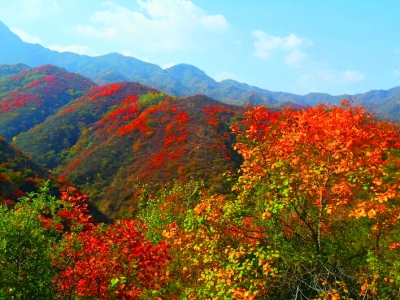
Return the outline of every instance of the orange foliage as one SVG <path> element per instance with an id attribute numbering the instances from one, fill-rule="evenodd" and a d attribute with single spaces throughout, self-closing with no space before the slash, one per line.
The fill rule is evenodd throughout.
<path id="1" fill-rule="evenodd" d="M 240 191 L 250 190 L 254 184 L 262 182 L 266 185 L 276 186 L 276 193 L 267 195 L 264 217 L 268 218 L 274 210 L 274 202 L 281 209 L 292 206 L 300 222 L 307 226 L 314 236 L 315 241 L 319 246 L 322 231 L 327 229 L 328 219 L 340 216 L 375 219 L 375 229 L 388 226 L 396 220 L 392 217 L 400 214 L 400 208 L 391 202 L 400 200 L 398 194 L 400 183 L 398 177 L 394 182 L 388 175 L 386 170 L 390 148 L 399 148 L 399 131 L 395 129 L 391 123 L 375 121 L 362 107 L 349 107 L 346 101 L 342 107 L 320 106 L 300 111 L 294 111 L 288 108 L 279 113 L 270 111 L 262 107 L 250 107 L 242 123 L 234 126 L 233 130 L 238 136 L 239 142 L 235 145 L 238 152 L 243 155 L 245 161 L 241 168 L 242 173 Z M 304 215 L 311 205 L 316 211 L 314 220 L 305 220 Z"/>

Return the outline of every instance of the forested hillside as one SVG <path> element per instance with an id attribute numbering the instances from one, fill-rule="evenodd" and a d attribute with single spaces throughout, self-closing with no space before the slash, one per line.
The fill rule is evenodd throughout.
<path id="1" fill-rule="evenodd" d="M 32 69 L 26 68 L 20 72 L 0 77 L 0 111 L 1 115 L 0 126 L 0 134 L 10 141 L 18 134 L 25 131 L 42 122 L 49 116 L 55 114 L 60 107 L 83 94 L 83 93 L 96 85 L 88 79 L 76 74 L 67 72 L 63 69 L 53 66 L 48 65 Z M 19 70 L 18 65 L 12 69 Z M 7 69 L 3 67 L 3 70 Z"/>
<path id="2" fill-rule="evenodd" d="M 398 299 L 400 287 L 400 223 L 400 125 L 370 114 L 367 108 L 343 99 L 340 104 L 306 107 L 280 102 L 273 108 L 255 105 L 263 102 L 252 93 L 248 97 L 250 104 L 245 107 L 225 104 L 202 95 L 183 97 L 174 97 L 139 83 L 123 82 L 98 86 L 88 79 L 53 66 L 33 68 L 22 65 L 0 67 L 0 129 L 5 138 L 0 139 L 0 268 L 0 299 L 376 299 Z M 386 92 L 389 108 L 396 109 L 396 90 Z M 376 96 L 372 94 L 362 100 L 372 105 Z"/>
<path id="3" fill-rule="evenodd" d="M 230 121 L 241 112 L 241 108 L 224 104 L 202 96 L 183 98 L 173 98 L 138 84 L 123 83 L 97 87 L 61 108 L 58 113 L 32 129 L 19 135 L 14 139 L 14 143 L 32 157 L 36 161 L 53 170 L 55 174 L 65 176 L 70 182 L 90 195 L 92 200 L 100 205 L 104 212 L 111 214 L 134 207 L 137 203 L 132 200 L 135 182 L 154 184 L 170 182 L 175 179 L 191 179 L 204 180 L 208 188 L 221 191 L 225 189 L 221 179 L 222 173 L 227 170 L 236 171 L 242 159 L 231 147 L 234 140 L 229 128 Z"/>
<path id="4" fill-rule="evenodd" d="M 0 198 L 2 201 L 7 200 L 15 200 L 29 192 L 35 191 L 43 182 L 51 177 L 50 173 L 31 160 L 16 148 L 8 144 L 6 140 L 0 137 Z"/>
<path id="5" fill-rule="evenodd" d="M 65 186 L 58 197 L 50 196 L 47 183 L 37 192 L 19 200 L 19 204 L 1 207 L 0 232 L 0 284 L 2 297 L 49 299 L 293 299 L 301 295 L 301 299 L 398 299 L 400 286 L 399 242 L 400 186 L 400 125 L 374 119 L 362 108 L 343 101 L 341 106 L 319 106 L 307 109 L 272 111 L 260 106 L 248 107 L 245 112 L 204 97 L 175 99 L 153 91 L 118 97 L 118 90 L 133 88 L 137 93 L 143 86 L 123 84 L 96 88 L 91 94 L 108 91 L 108 95 L 95 105 L 102 106 L 108 98 L 115 104 L 86 130 L 83 126 L 77 144 L 58 158 L 62 163 L 55 170 L 89 191 L 97 200 L 107 194 L 106 201 L 97 201 L 101 208 L 118 220 L 108 225 L 94 223 L 87 206 L 87 197 L 75 188 Z M 43 123 L 43 128 L 60 118 L 79 111 L 80 107 L 90 108 L 90 97 L 82 96 Z M 3 142 L 3 157 L 12 164 L 17 151 Z M 15 175 L 5 163 L 1 172 L 10 178 Z"/>

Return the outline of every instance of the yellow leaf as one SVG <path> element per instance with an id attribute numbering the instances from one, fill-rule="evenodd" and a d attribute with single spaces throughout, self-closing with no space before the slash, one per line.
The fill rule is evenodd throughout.
<path id="1" fill-rule="evenodd" d="M 370 219 L 371 217 L 371 219 L 375 217 L 376 215 L 376 211 L 373 209 L 372 209 L 368 211 L 368 215 Z"/>

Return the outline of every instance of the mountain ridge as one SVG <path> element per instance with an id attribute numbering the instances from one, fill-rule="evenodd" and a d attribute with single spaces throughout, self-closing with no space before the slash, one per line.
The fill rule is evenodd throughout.
<path id="1" fill-rule="evenodd" d="M 49 116 L 53 115 L 62 106 L 68 103 L 96 85 L 88 79 L 78 74 L 68 72 L 62 68 L 50 65 L 46 65 L 35 68 L 26 68 L 22 71 L 18 73 L 0 77 L 0 111 L 1 115 L 0 128 L 0 134 L 9 141 L 18 134 L 27 130 L 42 122 Z"/>
<path id="2" fill-rule="evenodd" d="M 203 179 L 206 186 L 215 190 L 225 190 L 224 183 L 219 178 L 224 171 L 229 170 L 236 173 L 242 159 L 233 149 L 234 138 L 230 129 L 230 122 L 242 113 L 243 107 L 225 104 L 202 95 L 182 98 L 172 97 L 141 84 L 127 82 L 92 87 L 79 97 L 68 102 L 39 124 L 30 128 L 13 138 L 13 144 L 21 149 L 41 165 L 53 170 L 54 174 L 65 178 L 72 184 L 88 194 L 95 205 L 106 215 L 114 217 L 123 215 L 133 196 L 131 186 L 139 182 L 149 184 L 170 182 L 174 180 Z"/>
<path id="3" fill-rule="evenodd" d="M 117 53 L 110 53 L 105 55 L 93 57 L 69 52 L 59 52 L 50 50 L 38 44 L 31 44 L 23 42 L 18 36 L 11 32 L 5 24 L 0 22 L 0 39 L 5 41 L 5 46 L 0 49 L 0 63 L 5 64 L 23 63 L 33 67 L 48 64 L 53 64 L 66 69 L 71 72 L 75 72 L 91 79 L 98 84 L 105 84 L 124 81 L 139 82 L 171 95 L 181 97 L 202 94 L 206 96 L 226 103 L 244 105 L 248 103 L 255 105 L 265 105 L 281 107 L 283 103 L 296 106 L 314 106 L 319 103 L 330 103 L 334 105 L 339 104 L 342 98 L 349 100 L 355 100 L 355 105 L 364 105 L 371 110 L 376 109 L 376 117 L 400 120 L 400 105 L 396 99 L 400 99 L 400 86 L 387 90 L 375 90 L 353 95 L 346 94 L 340 95 L 331 95 L 324 93 L 311 93 L 303 95 L 266 90 L 230 79 L 217 82 L 195 66 L 184 64 L 179 64 L 169 68 L 163 69 L 157 65 Z M 395 91 L 394 96 L 390 91 Z"/>

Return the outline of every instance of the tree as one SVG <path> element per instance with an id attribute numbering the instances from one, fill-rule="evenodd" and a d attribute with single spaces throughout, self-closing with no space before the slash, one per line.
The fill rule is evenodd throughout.
<path id="1" fill-rule="evenodd" d="M 243 122 L 232 128 L 239 138 L 235 148 L 245 158 L 236 190 L 239 195 L 234 204 L 236 210 L 233 214 L 243 219 L 250 218 L 253 224 L 263 229 L 266 238 L 261 241 L 281 251 L 282 261 L 281 269 L 288 291 L 287 297 L 300 297 L 310 298 L 320 295 L 327 297 L 368 295 L 380 292 L 391 297 L 398 296 L 399 277 L 392 282 L 392 294 L 384 292 L 387 283 L 379 279 L 381 275 L 367 265 L 372 256 L 394 274 L 399 274 L 399 263 L 393 252 L 398 244 L 399 217 L 400 209 L 399 196 L 400 178 L 394 150 L 400 148 L 399 131 L 393 124 L 376 120 L 361 107 L 353 107 L 344 99 L 341 106 L 320 105 L 316 107 L 295 111 L 288 108 L 279 113 L 270 111 L 262 107 L 250 107 L 246 113 Z M 280 290 L 277 295 L 283 295 Z"/>
<path id="2" fill-rule="evenodd" d="M 22 198 L 20 202 L 16 204 L 14 208 L 10 209 L 5 206 L 0 207 L 0 299 L 52 299 L 55 295 L 55 290 L 52 281 L 55 275 L 56 270 L 52 267 L 52 262 L 51 255 L 54 243 L 61 238 L 61 233 L 58 229 L 56 220 L 47 220 L 43 215 L 52 215 L 56 216 L 56 211 L 58 207 L 55 198 L 48 195 L 48 186 L 43 186 L 38 193 L 32 193 L 27 197 Z"/>
<path id="3" fill-rule="evenodd" d="M 82 296 L 86 299 L 137 299 L 141 296 L 145 298 L 162 294 L 162 290 L 169 278 L 165 268 L 169 259 L 165 242 L 161 242 L 153 246 L 144 236 L 144 230 L 143 225 L 132 220 L 117 221 L 117 222 L 109 226 L 97 226 L 85 231 L 67 234 L 64 241 L 58 247 L 58 254 L 54 260 L 60 271 L 55 280 L 59 292 L 59 296 L 63 299 L 75 299 Z"/>
<path id="4" fill-rule="evenodd" d="M 367 299 L 378 295 L 379 299 L 394 299 L 399 297 L 400 279 L 399 243 L 400 188 L 400 155 L 399 130 L 394 124 L 376 120 L 361 107 L 351 107 L 350 103 L 343 101 L 342 106 L 321 105 L 297 111 L 288 108 L 280 112 L 273 112 L 263 107 L 249 107 L 242 120 L 232 128 L 237 138 L 236 149 L 244 158 L 237 182 L 233 189 L 236 195 L 224 196 L 205 196 L 195 208 L 187 211 L 184 225 L 171 224 L 164 232 L 164 236 L 186 262 L 186 266 L 181 272 L 183 278 L 193 278 L 196 283 L 187 286 L 183 294 L 196 295 L 206 298 L 223 297 L 227 299 L 254 299 L 261 296 L 270 299 Z"/>

